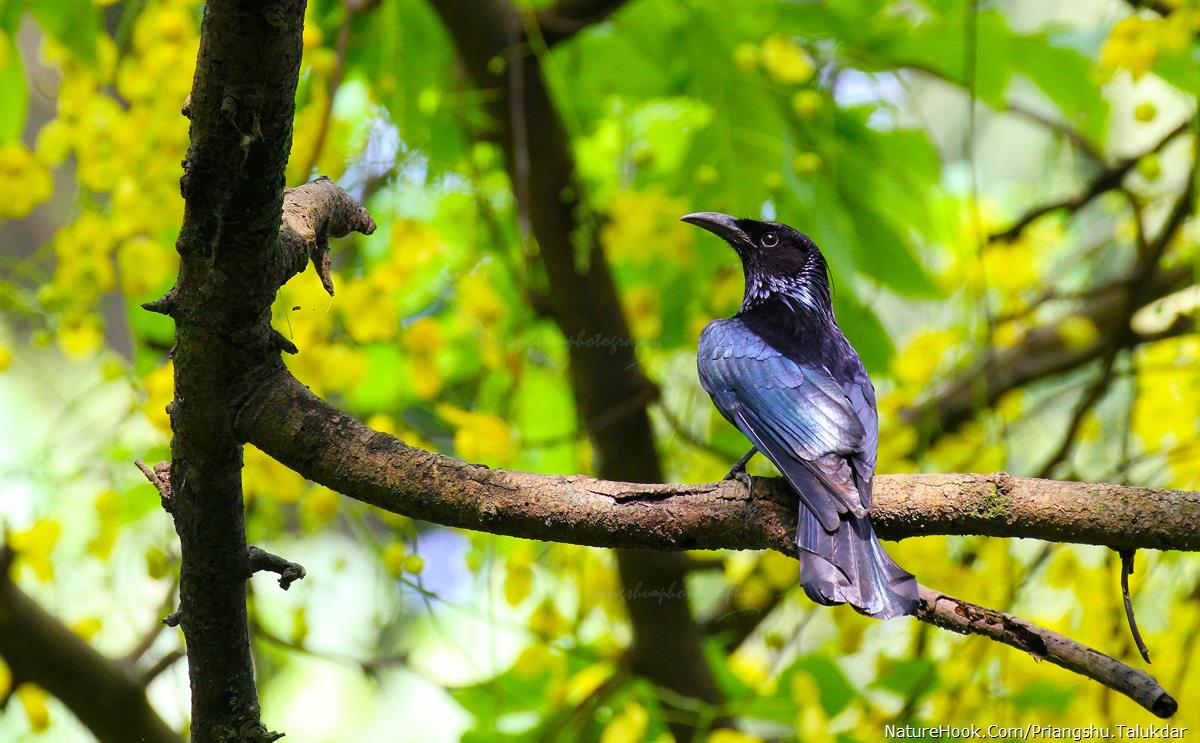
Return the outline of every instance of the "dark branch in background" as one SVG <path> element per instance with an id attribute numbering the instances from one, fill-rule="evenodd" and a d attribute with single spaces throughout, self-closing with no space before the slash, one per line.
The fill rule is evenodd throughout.
<path id="1" fill-rule="evenodd" d="M 101 743 L 127 743 L 134 740 L 146 743 L 182 743 L 182 739 L 156 714 L 146 697 L 142 683 L 128 666 L 99 654 L 92 646 L 40 607 L 14 584 L 9 573 L 14 553 L 0 545 L 0 655 L 11 671 L 13 689 L 23 683 L 34 683 L 57 697 Z"/>
<path id="2" fill-rule="evenodd" d="M 238 419 L 239 431 L 259 448 L 307 478 L 381 509 L 440 524 L 526 538 L 596 546 L 667 550 L 704 549 L 773 549 L 794 557 L 795 494 L 776 479 L 756 479 L 753 498 L 734 481 L 696 485 L 619 483 L 582 476 L 553 476 L 485 468 L 409 447 L 391 436 L 370 429 L 320 400 L 284 370 L 247 400 Z M 887 538 L 946 533 L 1029 537 L 1126 547 L 1197 550 L 1200 536 L 1193 526 L 1200 517 L 1200 493 L 1050 481 L 999 475 L 906 475 L 878 478 L 872 515 L 878 532 Z M 991 637 L 1104 683 L 1160 715 L 1173 714 L 1174 702 L 1147 674 L 1016 617 L 975 606 L 925 588 L 919 618 L 942 627 Z"/>
<path id="3" fill-rule="evenodd" d="M 1010 104 L 1007 112 L 1033 122 L 1069 140 L 1084 154 L 1095 163 L 1102 165 L 1106 165 L 1106 158 L 1093 142 L 1076 129 L 1064 123 L 1017 104 Z"/>
<path id="4" fill-rule="evenodd" d="M 606 19 L 623 5 L 626 0 L 560 0 L 553 5 L 536 11 L 534 15 L 537 26 L 546 45 L 552 46 L 568 39 L 589 26 Z"/>
<path id="5" fill-rule="evenodd" d="M 606 344 L 568 343 L 570 379 L 578 418 L 593 444 L 596 472 L 609 479 L 659 483 L 663 478 L 647 405 L 657 398 L 657 388 L 644 376 L 606 257 L 588 225 L 580 222 L 582 207 L 569 135 L 543 75 L 541 58 L 530 53 L 525 33 L 532 28 L 511 0 L 445 0 L 431 4 L 441 17 L 468 74 L 477 86 L 489 91 L 490 135 L 503 145 L 523 233 L 534 240 L 547 283 L 548 313 L 566 338 L 604 338 Z M 670 592 L 662 599 L 629 589 L 625 601 L 634 635 L 633 667 L 636 672 L 679 695 L 709 703 L 719 702 L 721 695 L 702 648 L 703 635 L 690 610 L 685 590 Z M 686 586 L 687 561 L 676 555 L 618 551 L 617 564 L 624 586 Z M 622 4 L 608 0 L 562 0 L 536 17 L 545 44 L 562 41 L 586 25 L 606 16 Z M 693 708 L 677 710 L 683 722 L 671 726 L 677 739 L 691 739 L 703 721 Z"/>
<path id="6" fill-rule="evenodd" d="M 1068 334 L 1062 331 L 1064 320 L 1058 320 L 1032 328 L 1013 347 L 989 350 L 985 358 L 948 382 L 927 399 L 901 411 L 902 422 L 916 426 L 927 440 L 952 433 L 973 417 L 981 406 L 993 404 L 1006 392 L 1050 376 L 1081 367 L 1102 357 L 1111 347 L 1110 339 L 1123 312 L 1131 290 L 1127 281 L 1121 279 L 1081 298 L 1075 312 L 1067 316 L 1086 319 L 1108 336 L 1082 347 L 1072 347 L 1066 340 Z M 1194 273 L 1189 265 L 1158 270 L 1145 281 L 1143 299 L 1147 303 L 1185 287 L 1191 282 Z M 1130 348 L 1143 343 L 1190 332 L 1194 326 L 1194 317 L 1181 315 L 1169 328 L 1150 334 L 1122 334 L 1120 349 Z"/>
<path id="7" fill-rule="evenodd" d="M 1071 348 L 1060 330 L 1063 318 L 1031 329 L 1015 346 L 1005 349 L 989 349 L 981 359 L 924 400 L 901 411 L 903 422 L 916 426 L 926 442 L 955 431 L 974 416 L 982 405 L 989 406 L 1010 390 L 1053 375 L 1076 369 L 1100 359 L 1106 368 L 1120 351 L 1162 338 L 1189 332 L 1194 328 L 1194 317 L 1181 316 L 1165 330 L 1147 335 L 1136 335 L 1129 326 L 1129 320 L 1140 308 L 1191 283 L 1195 274 L 1190 266 L 1160 267 L 1161 257 L 1190 212 L 1194 185 L 1190 181 L 1184 196 L 1178 200 L 1152 244 L 1147 245 L 1139 223 L 1139 257 L 1129 276 L 1079 294 L 1073 316 L 1087 320 L 1100 330 L 1101 337 L 1084 348 Z M 1171 130 L 1144 154 L 1104 168 L 1082 193 L 1067 199 L 1031 208 L 1010 227 L 988 239 L 993 242 L 1016 239 L 1027 226 L 1040 217 L 1058 209 L 1076 211 L 1107 190 L 1124 190 L 1122 179 L 1142 156 L 1161 151 L 1167 144 L 1190 130 L 1194 123 L 1188 119 Z M 1074 131 L 1019 108 L 1013 112 L 1039 122 L 1065 134 Z M 1057 452 L 1043 469 L 1044 473 L 1069 452 Z M 1102 378 L 1090 394 L 1099 397 L 1105 391 Z M 1087 144 L 1087 140 L 1077 133 L 1070 139 Z M 1038 305 L 1055 298 L 1048 295 L 1034 303 Z M 1087 411 L 1081 407 L 1077 412 L 1080 422 Z M 1088 147 L 1089 156 L 1099 156 Z"/>
<path id="8" fill-rule="evenodd" d="M 1169 143 L 1189 130 L 1192 121 L 1185 120 L 1159 140 L 1156 144 L 1143 154 L 1125 159 L 1100 171 L 1083 191 L 1073 196 L 1039 205 L 1028 210 L 1007 229 L 989 236 L 989 242 L 1005 242 L 1014 240 L 1033 222 L 1050 213 L 1061 210 L 1078 211 L 1104 193 L 1120 188 L 1125 177 L 1136 166 L 1137 162 L 1148 155 L 1158 153 Z M 1017 109 L 1025 117 L 1041 121 L 1056 131 L 1065 132 L 1074 130 L 1055 127 L 1046 120 L 1036 118 L 1036 114 Z M 1076 143 L 1087 143 L 1089 156 L 1099 155 L 1084 138 L 1070 137 Z"/>

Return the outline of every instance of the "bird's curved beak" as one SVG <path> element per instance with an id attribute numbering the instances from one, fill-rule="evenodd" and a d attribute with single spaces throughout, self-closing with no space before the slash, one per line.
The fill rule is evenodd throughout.
<path id="1" fill-rule="evenodd" d="M 724 239 L 735 247 L 744 244 L 748 239 L 748 235 L 738 224 L 738 220 L 730 215 L 713 212 L 699 212 L 682 216 L 681 221 L 700 227 Z"/>

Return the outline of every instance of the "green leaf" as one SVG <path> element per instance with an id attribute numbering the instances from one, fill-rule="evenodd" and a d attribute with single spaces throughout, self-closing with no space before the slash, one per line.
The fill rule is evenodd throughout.
<path id="1" fill-rule="evenodd" d="M 23 13 L 23 3 L 19 0 L 0 0 L 0 30 L 11 37 L 16 35 Z"/>
<path id="2" fill-rule="evenodd" d="M 45 33 L 61 44 L 77 59 L 92 68 L 98 67 L 97 37 L 101 32 L 95 6 L 90 0 L 35 0 L 29 4 L 30 11 Z"/>
<path id="3" fill-rule="evenodd" d="M 820 703 L 827 716 L 831 717 L 838 714 L 857 698 L 858 694 L 835 661 L 826 655 L 810 655 L 798 660 L 794 667 L 798 671 L 808 673 L 816 683 L 820 691 Z"/>
<path id="4" fill-rule="evenodd" d="M 895 351 L 894 345 L 887 331 L 873 311 L 850 296 L 848 292 L 835 292 L 834 305 L 838 324 L 859 355 L 869 373 L 880 374 L 888 370 Z"/>
<path id="5" fill-rule="evenodd" d="M 1038 35 L 1014 38 L 1014 68 L 1038 86 L 1050 101 L 1060 109 L 1070 123 L 1093 142 L 1101 142 L 1108 122 L 1109 107 L 1097 85 L 1080 83 L 1089 80 L 1094 71 L 1094 62 L 1079 51 L 1059 46 L 1047 35 Z"/>
<path id="6" fill-rule="evenodd" d="M 1034 680 L 1010 696 L 1009 701 L 1016 707 L 1020 709 L 1038 709 L 1056 713 L 1062 713 L 1066 711 L 1075 696 L 1075 690 L 1044 680 Z"/>
<path id="7" fill-rule="evenodd" d="M 8 144 L 20 141 L 23 132 L 29 100 L 29 95 L 19 50 L 15 39 L 6 33 L 0 31 L 0 144 Z"/>
<path id="8" fill-rule="evenodd" d="M 936 687 L 938 678 L 936 664 L 927 658 L 919 657 L 904 659 L 888 659 L 884 661 L 882 670 L 874 685 L 897 693 L 906 697 L 921 693 L 925 693 Z"/>

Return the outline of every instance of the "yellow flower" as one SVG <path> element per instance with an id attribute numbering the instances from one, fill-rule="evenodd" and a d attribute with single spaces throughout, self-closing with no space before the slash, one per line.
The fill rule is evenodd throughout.
<path id="1" fill-rule="evenodd" d="M 459 456 L 469 461 L 498 465 L 504 465 L 511 461 L 518 453 L 518 448 L 514 433 L 508 424 L 498 417 L 490 414 L 466 411 L 448 404 L 441 404 L 437 409 L 440 416 L 457 429 L 454 438 L 454 446 Z"/>
<path id="2" fill-rule="evenodd" d="M 1063 341 L 1065 346 L 1071 350 L 1079 350 L 1093 346 L 1099 339 L 1099 332 L 1095 325 L 1089 319 L 1078 316 L 1069 316 L 1060 321 L 1057 328 L 1057 334 Z"/>
<path id="3" fill-rule="evenodd" d="M 416 554 L 410 554 L 405 557 L 401 565 L 403 572 L 413 575 L 418 575 L 423 571 L 425 564 L 424 558 Z"/>
<path id="4" fill-rule="evenodd" d="M 503 588 L 505 599 L 510 606 L 518 606 L 528 597 L 532 590 L 534 577 L 532 569 L 528 566 L 520 567 L 510 567 L 506 573 Z"/>
<path id="5" fill-rule="evenodd" d="M 415 321 L 405 329 L 403 336 L 403 343 L 405 348 L 409 353 L 420 356 L 431 356 L 437 353 L 444 345 L 444 336 L 439 322 L 431 316 L 425 316 Z"/>
<path id="6" fill-rule="evenodd" d="M 457 296 L 458 304 L 462 311 L 479 322 L 483 327 L 490 327 L 503 318 L 507 309 L 507 304 L 497 292 L 493 283 L 486 275 L 476 272 L 463 277 L 459 282 Z"/>
<path id="7" fill-rule="evenodd" d="M 397 313 L 389 292 L 371 280 L 355 280 L 346 285 L 340 294 L 339 310 L 346 328 L 355 342 L 362 344 L 394 340 L 399 328 Z"/>
<path id="8" fill-rule="evenodd" d="M 443 241 L 438 233 L 426 223 L 413 220 L 402 219 L 395 222 L 391 229 L 389 249 L 390 260 L 373 270 L 373 278 L 383 286 L 392 289 L 403 288 L 411 279 L 413 274 L 434 264 L 444 249 Z"/>
<path id="9" fill-rule="evenodd" d="M 28 566 L 41 581 L 51 581 L 54 576 L 54 567 L 50 558 L 62 532 L 62 525 L 57 521 L 43 518 L 38 520 L 28 529 L 12 533 L 9 537 L 9 544 L 22 563 Z"/>
<path id="10" fill-rule="evenodd" d="M 0 145 L 0 220 L 11 218 L 22 218 L 29 214 L 35 207 L 49 199 L 53 190 L 53 180 L 49 168 L 38 160 L 29 149 L 22 144 Z"/>
<path id="11" fill-rule="evenodd" d="M 308 484 L 305 478 L 252 445 L 246 445 L 243 454 L 243 482 L 244 494 L 247 499 L 260 498 L 286 504 L 298 503 L 308 490 Z"/>
<path id="12" fill-rule="evenodd" d="M 731 654 L 727 662 L 729 671 L 742 682 L 753 689 L 764 690 L 768 685 L 770 674 L 769 663 L 764 655 L 765 651 L 755 647 L 744 645 Z"/>
<path id="13" fill-rule="evenodd" d="M 175 262 L 175 251 L 168 250 L 166 245 L 145 237 L 135 237 L 123 241 L 117 251 L 117 262 L 122 292 L 131 297 L 138 297 L 160 287 L 173 270 Z"/>
<path id="14" fill-rule="evenodd" d="M 736 730 L 730 729 L 720 729 L 711 733 L 706 739 L 706 743 L 763 743 L 764 739 L 757 736 Z M 812 739 L 815 740 L 826 737 L 823 735 Z M 824 733 L 828 731 L 821 731 Z"/>
<path id="15" fill-rule="evenodd" d="M 11 366 L 13 355 L 10 347 L 4 343 L 0 343 L 0 372 L 4 372 Z"/>
<path id="16" fill-rule="evenodd" d="M 340 503 L 340 496 L 332 490 L 322 486 L 316 486 L 309 491 L 301 503 L 301 512 L 306 524 L 311 528 L 319 528 L 332 521 L 339 511 Z"/>
<path id="17" fill-rule="evenodd" d="M 803 84 L 812 78 L 816 69 L 811 59 L 803 49 L 786 36 L 777 34 L 769 37 L 763 42 L 761 52 L 761 63 L 766 72 L 778 81 L 785 84 Z"/>
<path id="18" fill-rule="evenodd" d="M 649 286 L 642 285 L 630 289 L 625 295 L 626 315 L 629 319 L 631 332 L 636 338 L 644 340 L 658 337 L 663 332 L 662 315 L 659 302 L 660 294 L 657 289 Z"/>
<path id="19" fill-rule="evenodd" d="M 794 95 L 791 102 L 793 111 L 802 119 L 809 119 L 815 116 L 824 106 L 824 97 L 816 90 L 806 89 L 798 92 Z"/>
<path id="20" fill-rule="evenodd" d="M 931 380 L 957 339 L 956 334 L 948 330 L 927 330 L 916 334 L 905 350 L 898 354 L 893 361 L 893 371 L 900 382 L 906 385 L 921 385 Z"/>
<path id="21" fill-rule="evenodd" d="M 640 743 L 644 738 L 649 722 L 649 714 L 643 706 L 636 702 L 630 702 L 622 712 L 611 719 L 605 726 L 601 734 L 601 743 Z"/>
<path id="22" fill-rule="evenodd" d="M 805 175 L 809 175 L 820 170 L 823 163 L 821 156 L 813 152 L 804 152 L 795 156 L 793 163 L 793 168 L 798 174 Z"/>
<path id="23" fill-rule="evenodd" d="M 154 426 L 164 433 L 171 434 L 170 416 L 166 413 L 166 405 L 173 399 L 174 393 L 173 362 L 169 361 L 151 371 L 144 380 L 147 398 L 144 408 L 147 417 Z"/>
<path id="24" fill-rule="evenodd" d="M 782 591 L 793 587 L 799 582 L 799 561 L 773 551 L 765 551 L 760 558 L 760 568 L 765 578 L 773 588 Z"/>
<path id="25" fill-rule="evenodd" d="M 376 431 L 387 433 L 393 436 L 400 437 L 400 428 L 393 417 L 384 413 L 375 413 L 368 418 L 365 423 L 368 427 Z"/>
<path id="26" fill-rule="evenodd" d="M 404 562 L 407 555 L 407 551 L 405 545 L 400 542 L 393 542 L 385 547 L 383 551 L 382 558 L 385 568 L 390 575 L 395 578 L 401 578 L 404 572 Z"/>
<path id="27" fill-rule="evenodd" d="M 70 358 L 85 358 L 92 355 L 99 349 L 103 341 L 103 335 L 99 318 L 93 315 L 77 315 L 73 314 L 63 318 L 56 337 L 59 348 Z"/>
<path id="28" fill-rule="evenodd" d="M 102 621 L 97 617 L 91 616 L 82 619 L 73 623 L 70 627 L 71 631 L 89 643 L 102 628 Z"/>
<path id="29" fill-rule="evenodd" d="M 1101 66 L 1111 73 L 1120 70 L 1128 70 L 1135 81 L 1151 69 L 1157 59 L 1162 39 L 1162 22 L 1132 15 L 1119 21 L 1114 25 L 1101 49 L 1100 58 Z"/>
<path id="30" fill-rule="evenodd" d="M 31 728 L 36 734 L 48 729 L 51 721 L 49 708 L 47 703 L 49 699 L 49 694 L 39 686 L 31 683 L 24 683 L 16 690 L 15 695 L 21 703 L 23 707 Z"/>
<path id="31" fill-rule="evenodd" d="M 554 638 L 563 634 L 568 628 L 567 620 L 556 607 L 552 599 L 547 598 L 532 612 L 529 618 L 529 627 L 532 632 L 544 638 Z"/>
<path id="32" fill-rule="evenodd" d="M 733 57 L 735 64 L 741 69 L 747 71 L 753 70 L 758 64 L 760 56 L 760 50 L 758 46 L 752 43 L 740 43 L 734 50 Z"/>
<path id="33" fill-rule="evenodd" d="M 678 221 L 680 216 L 688 211 L 686 201 L 668 196 L 661 189 L 654 188 L 643 191 L 627 190 L 618 191 L 612 198 L 608 207 L 608 221 L 601 230 L 600 238 L 607 254 L 614 259 L 637 264 L 660 263 L 665 255 L 683 263 L 689 256 L 694 232 Z"/>

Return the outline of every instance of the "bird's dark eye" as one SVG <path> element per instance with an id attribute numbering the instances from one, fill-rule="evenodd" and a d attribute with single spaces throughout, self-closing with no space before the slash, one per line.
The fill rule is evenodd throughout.
<path id="1" fill-rule="evenodd" d="M 769 248 L 777 246 L 779 242 L 779 239 L 776 233 L 772 232 L 765 232 L 760 239 L 760 244 L 764 247 Z"/>

